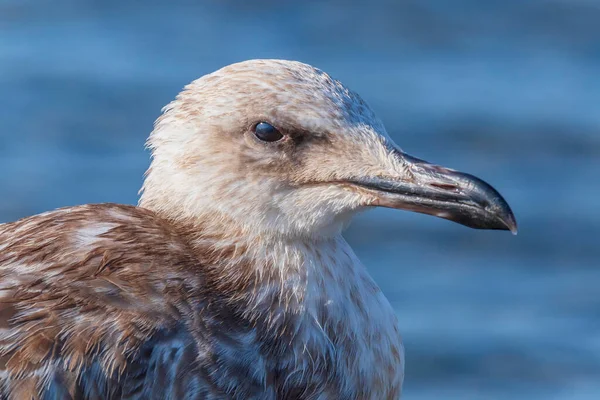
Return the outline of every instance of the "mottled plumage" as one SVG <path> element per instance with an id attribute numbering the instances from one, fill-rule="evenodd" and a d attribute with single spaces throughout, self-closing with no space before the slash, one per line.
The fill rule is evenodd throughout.
<path id="1" fill-rule="evenodd" d="M 477 228 L 514 229 L 514 218 L 504 200 L 487 185 L 473 177 L 428 164 L 403 154 L 389 139 L 382 124 L 361 98 L 322 72 L 300 62 L 257 60 L 231 65 L 192 83 L 165 109 L 148 141 L 153 157 L 144 185 L 139 207 L 104 203 L 67 208 L 0 225 L 0 393 L 2 398 L 125 399 L 398 399 L 401 393 L 404 364 L 403 348 L 393 309 L 340 234 L 353 214 L 375 204 L 438 215 Z M 278 128 L 285 138 L 275 143 L 262 142 L 253 135 L 253 126 L 264 120 Z"/>

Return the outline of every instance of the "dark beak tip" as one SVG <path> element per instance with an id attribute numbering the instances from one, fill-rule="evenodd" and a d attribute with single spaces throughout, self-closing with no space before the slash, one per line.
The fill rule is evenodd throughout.
<path id="1" fill-rule="evenodd" d="M 515 237 L 518 233 L 518 227 L 515 216 L 514 215 L 510 210 L 508 214 L 504 219 L 503 217 L 502 221 L 506 226 L 507 230 L 510 230 Z"/>
<path id="2" fill-rule="evenodd" d="M 485 216 L 482 219 L 482 223 L 481 228 L 486 229 L 509 230 L 513 235 L 517 235 L 518 231 L 518 225 L 514 214 L 511 208 L 503 197 L 501 196 L 494 190 L 497 196 L 494 196 L 493 206 L 484 208 L 484 212 Z"/>
<path id="3" fill-rule="evenodd" d="M 502 219 L 498 222 L 501 224 L 497 229 L 508 231 L 510 231 L 515 237 L 518 233 L 518 228 L 515 221 L 513 220 Z"/>
<path id="4" fill-rule="evenodd" d="M 518 229 L 516 219 L 511 210 L 506 208 L 504 212 L 494 212 L 484 211 L 476 215 L 478 216 L 460 214 L 460 216 L 451 216 L 445 219 L 452 221 L 471 228 L 485 230 L 493 230 L 510 231 L 513 235 L 517 235 Z"/>

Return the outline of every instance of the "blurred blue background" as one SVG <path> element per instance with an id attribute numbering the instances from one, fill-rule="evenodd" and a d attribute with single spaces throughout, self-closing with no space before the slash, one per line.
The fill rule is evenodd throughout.
<path id="1" fill-rule="evenodd" d="M 62 206 L 93 202 L 135 203 L 149 155 L 142 147 L 162 106 L 171 100 L 183 85 L 226 64 L 252 58 L 283 58 L 304 61 L 325 70 L 361 94 L 384 121 L 390 134 L 401 147 L 416 156 L 478 175 L 495 185 L 511 204 L 521 227 L 518 237 L 504 232 L 477 231 L 427 216 L 381 209 L 360 216 L 346 235 L 396 309 L 401 322 L 407 352 L 406 399 L 600 399 L 600 0 L 477 1 L 407 0 L 290 2 L 244 1 L 0 0 L 0 223 Z"/>

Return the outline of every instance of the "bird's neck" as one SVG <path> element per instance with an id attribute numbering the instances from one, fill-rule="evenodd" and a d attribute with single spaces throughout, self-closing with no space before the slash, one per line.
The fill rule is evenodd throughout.
<path id="1" fill-rule="evenodd" d="M 245 288 L 255 290 L 262 290 L 266 286 L 274 284 L 282 290 L 289 292 L 280 294 L 285 297 L 294 296 L 298 302 L 302 302 L 306 291 L 312 289 L 311 284 L 327 285 L 329 281 L 343 281 L 352 280 L 359 271 L 366 272 L 341 234 L 325 237 L 288 237 L 276 235 L 267 235 L 257 232 L 237 231 L 233 228 L 221 232 L 206 226 L 191 234 L 190 243 L 200 258 L 201 263 L 210 269 L 214 266 L 221 282 L 235 280 Z M 248 286 L 245 281 L 251 281 L 252 285 Z"/>
<path id="2" fill-rule="evenodd" d="M 269 343 L 268 350 L 279 367 L 292 375 L 290 384 L 305 386 L 304 376 L 313 376 L 317 381 L 331 379 L 327 371 L 338 371 L 355 399 L 359 397 L 360 390 L 366 390 L 377 398 L 394 398 L 388 394 L 399 391 L 403 375 L 403 352 L 395 315 L 390 305 L 341 235 L 325 238 L 269 238 L 235 234 L 232 230 L 219 234 L 208 227 L 191 234 L 190 242 L 206 274 L 207 286 L 216 293 L 214 299 L 226 309 L 219 315 L 233 315 L 244 321 L 242 325 L 251 327 L 259 343 Z M 299 368 L 305 370 L 307 374 L 291 374 Z"/>
<path id="3" fill-rule="evenodd" d="M 294 314 L 300 314 L 304 311 L 317 308 L 324 303 L 343 295 L 348 297 L 352 291 L 354 296 L 367 296 L 380 292 L 348 244 L 340 234 L 328 237 L 289 237 L 239 231 L 232 227 L 221 229 L 214 224 L 208 222 L 200 226 L 185 229 L 189 234 L 191 244 L 212 285 L 223 295 L 229 294 L 243 301 L 245 309 L 251 309 L 258 313 L 255 317 L 274 317 L 259 314 L 277 312 L 273 304 L 281 305 L 283 311 Z"/>

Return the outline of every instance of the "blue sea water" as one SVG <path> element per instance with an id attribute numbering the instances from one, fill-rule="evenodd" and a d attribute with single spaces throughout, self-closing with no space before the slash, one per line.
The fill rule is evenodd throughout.
<path id="1" fill-rule="evenodd" d="M 600 398 L 600 57 L 600 0 L 530 0 L 479 1 L 409 0 L 279 2 L 267 0 L 251 1 L 0 0 L 0 223 L 61 206 L 93 202 L 135 203 L 149 155 L 142 148 L 161 107 L 171 100 L 184 84 L 223 65 L 250 58 L 283 58 L 304 61 L 324 69 L 361 94 L 385 122 L 388 132 L 403 149 L 421 158 L 478 175 L 493 184 L 509 200 L 520 224 L 519 234 L 473 230 L 432 217 L 382 209 L 359 216 L 346 235 L 396 309 L 405 339 L 407 361 L 405 391 L 406 399 L 545 399 L 588 400 Z"/>

